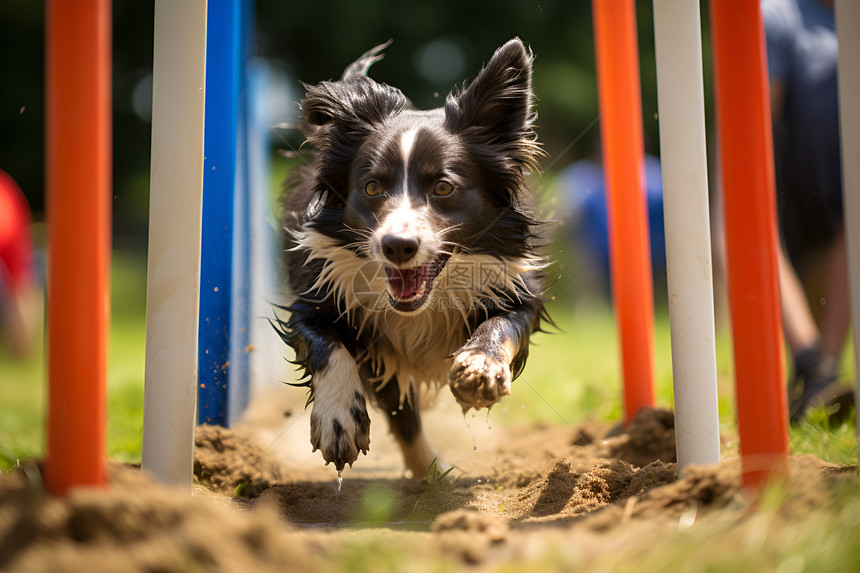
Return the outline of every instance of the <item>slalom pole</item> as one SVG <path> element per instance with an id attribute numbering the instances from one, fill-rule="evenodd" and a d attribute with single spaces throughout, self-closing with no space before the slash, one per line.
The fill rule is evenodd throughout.
<path id="1" fill-rule="evenodd" d="M 110 209 L 111 191 L 111 8 L 110 0 L 82 0 L 78 2 L 50 0 L 47 5 L 46 32 L 46 171 L 48 234 L 48 399 L 47 448 L 44 476 L 48 492 L 64 496 L 71 488 L 81 486 L 106 487 L 106 365 L 109 316 Z"/>
<path id="2" fill-rule="evenodd" d="M 243 48 L 242 43 L 242 8 L 240 0 L 223 0 L 210 5 L 207 14 L 206 87 L 207 94 L 205 124 L 201 260 L 200 264 L 199 375 L 197 394 L 198 404 L 198 422 L 228 426 L 229 420 L 232 373 L 237 365 L 232 364 L 230 353 L 231 325 L 234 319 L 241 320 L 233 306 L 237 303 L 233 286 L 234 235 L 237 222 L 240 226 L 244 212 L 233 213 L 244 206 L 241 196 L 237 198 L 237 145 Z"/>
<path id="3" fill-rule="evenodd" d="M 629 423 L 640 408 L 654 406 L 653 290 L 644 187 L 644 150 L 635 13 L 633 0 L 592 0 L 593 8 L 603 154 L 609 216 L 611 279 L 614 308 L 619 331 L 623 373 L 625 422 Z"/>
<path id="4" fill-rule="evenodd" d="M 857 103 L 860 99 L 860 23 L 860 4 L 854 0 L 835 0 L 835 19 L 839 45 L 838 66 L 838 77 L 840 109 L 844 210 L 851 302 L 851 308 L 854 339 L 855 372 L 860 373 L 860 316 L 860 230 L 857 226 L 860 221 L 860 160 L 860 113 L 857 108 Z M 860 404 L 860 385 L 855 383 L 855 404 Z M 860 416 L 857 416 L 857 435 L 860 436 Z"/>
<path id="5" fill-rule="evenodd" d="M 146 360 L 142 466 L 163 482 L 190 488 L 192 479 L 197 373 L 198 323 L 205 86 L 206 0 L 156 0 L 155 17 L 149 248 L 148 255 Z"/>
<path id="6" fill-rule="evenodd" d="M 252 137 L 260 135 L 250 129 L 254 119 L 261 110 L 254 107 L 254 89 L 252 85 L 252 59 L 255 54 L 256 5 L 254 0 L 241 0 L 237 83 L 240 90 L 237 100 L 236 172 L 235 185 L 231 309 L 229 352 L 230 367 L 227 420 L 233 425 L 244 415 L 250 400 L 253 381 L 252 361 L 256 350 L 255 337 L 255 323 L 264 323 L 260 318 L 265 313 L 253 314 L 254 300 L 258 295 L 256 277 L 253 265 L 258 262 L 255 258 L 255 246 L 252 242 L 254 226 L 259 223 L 254 220 L 254 195 L 268 190 L 268 183 L 259 188 L 252 187 L 253 153 L 260 151 L 260 147 L 252 142 Z"/>
<path id="7" fill-rule="evenodd" d="M 676 444 L 679 470 L 682 474 L 689 465 L 712 465 L 720 462 L 720 449 L 711 250 L 700 19 L 699 3 L 686 0 L 656 0 L 653 4 L 656 51 L 658 100 L 669 304 L 671 334 Z"/>
<path id="8" fill-rule="evenodd" d="M 758 0 L 731 2 L 712 0 L 711 9 L 713 33 L 718 134 L 723 181 L 728 271 L 728 286 L 736 377 L 736 394 L 744 486 L 758 489 L 771 478 L 788 473 L 788 422 L 777 262 L 776 202 L 769 98 L 763 24 Z"/>

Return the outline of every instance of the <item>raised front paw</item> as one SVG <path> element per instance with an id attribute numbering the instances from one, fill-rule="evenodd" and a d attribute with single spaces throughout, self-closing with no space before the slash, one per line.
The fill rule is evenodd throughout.
<path id="1" fill-rule="evenodd" d="M 479 409 L 493 406 L 502 396 L 511 394 L 511 383 L 512 377 L 510 369 L 507 363 L 482 353 L 474 351 L 464 351 L 456 356 L 449 374 L 449 385 L 453 394 L 460 404 L 465 412 L 470 408 Z"/>
<path id="2" fill-rule="evenodd" d="M 320 450 L 327 465 L 333 462 L 338 471 L 342 471 L 346 464 L 352 465 L 357 458 L 359 452 L 367 453 L 370 443 L 370 422 L 364 397 L 356 391 L 351 400 L 330 403 L 325 400 L 315 400 L 311 416 L 311 441 L 314 451 Z"/>

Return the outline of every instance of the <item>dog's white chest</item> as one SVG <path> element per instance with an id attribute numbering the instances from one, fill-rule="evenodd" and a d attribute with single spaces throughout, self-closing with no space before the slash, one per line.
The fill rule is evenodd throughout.
<path id="1" fill-rule="evenodd" d="M 368 347 L 367 355 L 374 370 L 378 375 L 375 381 L 380 384 L 389 383 L 392 379 L 396 379 L 401 391 L 401 396 L 405 396 L 410 385 L 426 384 L 432 387 L 446 383 L 449 370 L 452 364 L 452 354 L 468 340 L 468 330 L 463 322 L 451 322 L 443 320 L 433 320 L 432 312 L 422 316 L 389 321 L 378 334 L 378 338 Z"/>

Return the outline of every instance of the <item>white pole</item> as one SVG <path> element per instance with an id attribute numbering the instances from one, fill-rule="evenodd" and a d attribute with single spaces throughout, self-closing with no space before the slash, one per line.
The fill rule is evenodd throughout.
<path id="1" fill-rule="evenodd" d="M 203 160 L 206 12 L 207 0 L 156 0 L 155 15 L 150 210 L 148 264 L 146 357 L 142 466 L 163 482 L 189 488 L 192 480 L 196 397 L 200 251 Z"/>
<path id="2" fill-rule="evenodd" d="M 854 338 L 855 372 L 860 375 L 860 298 L 860 154 L 860 111 L 857 107 L 860 97 L 860 3 L 855 0 L 835 0 L 835 15 L 838 44 L 838 78 L 840 109 L 844 210 L 851 303 L 851 310 Z M 855 383 L 855 404 L 860 404 L 860 385 Z M 858 416 L 856 432 L 860 437 L 860 416 Z"/>
<path id="3" fill-rule="evenodd" d="M 653 5 L 656 51 L 658 98 L 671 336 L 674 386 L 676 438 L 679 469 L 682 473 L 691 464 L 716 464 L 720 462 L 720 452 L 716 370 L 714 312 L 709 214 L 699 2 L 686 0 L 655 0 Z"/>

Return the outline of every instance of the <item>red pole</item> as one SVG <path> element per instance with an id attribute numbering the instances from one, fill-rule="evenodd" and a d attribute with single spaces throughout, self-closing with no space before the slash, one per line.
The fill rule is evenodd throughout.
<path id="1" fill-rule="evenodd" d="M 45 483 L 51 494 L 64 495 L 74 486 L 104 486 L 107 482 L 105 458 L 105 374 L 109 305 L 110 193 L 111 157 L 111 99 L 110 92 L 111 8 L 109 0 L 49 0 L 47 7 L 46 38 L 46 155 L 48 242 L 48 365 L 49 387 Z"/>
<path id="2" fill-rule="evenodd" d="M 758 0 L 729 2 L 711 0 L 714 50 L 717 114 L 722 169 L 728 265 L 728 284 L 736 378 L 736 394 L 744 486 L 759 487 L 772 475 L 787 473 L 788 427 L 777 263 L 777 236 L 771 124 L 763 25 Z"/>
<path id="3" fill-rule="evenodd" d="M 653 288 L 644 191 L 644 151 L 635 9 L 633 0 L 592 0 L 595 35 L 603 156 L 609 214 L 610 248 L 613 300 L 620 337 L 624 390 L 625 420 L 628 424 L 640 408 L 654 406 Z"/>

